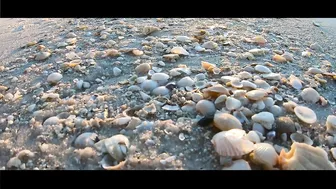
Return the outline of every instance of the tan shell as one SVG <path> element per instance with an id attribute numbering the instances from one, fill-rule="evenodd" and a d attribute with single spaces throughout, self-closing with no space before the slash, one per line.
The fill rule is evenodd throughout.
<path id="1" fill-rule="evenodd" d="M 174 54 L 185 55 L 186 56 L 190 54 L 182 47 L 173 47 L 170 52 Z"/>
<path id="2" fill-rule="evenodd" d="M 270 129 L 272 128 L 272 124 L 273 124 L 275 120 L 273 114 L 268 112 L 261 112 L 257 114 L 256 114 L 251 117 L 253 121 L 260 124 L 266 128 L 266 129 Z"/>
<path id="3" fill-rule="evenodd" d="M 319 101 L 320 100 L 320 96 L 318 92 L 315 89 L 311 88 L 307 88 L 303 90 L 300 95 L 301 95 L 302 99 L 306 102 L 311 103 L 315 103 Z"/>
<path id="4" fill-rule="evenodd" d="M 307 107 L 301 106 L 296 106 L 294 109 L 294 111 L 297 117 L 302 121 L 306 123 L 311 124 L 315 123 L 317 121 L 317 117 L 314 111 Z"/>
<path id="5" fill-rule="evenodd" d="M 162 80 L 168 80 L 169 79 L 169 75 L 168 75 L 164 73 L 155 73 L 151 76 L 151 80 L 159 81 Z"/>
<path id="6" fill-rule="evenodd" d="M 246 97 L 251 100 L 256 100 L 254 101 L 260 100 L 266 96 L 267 94 L 267 92 L 263 89 L 255 89 L 257 90 L 253 90 L 246 93 Z"/>
<path id="7" fill-rule="evenodd" d="M 284 170 L 335 170 L 335 168 L 332 163 L 328 160 L 328 156 L 326 152 L 321 148 L 319 147 L 315 147 L 308 145 L 304 143 L 298 143 L 294 142 L 291 147 L 291 149 L 287 154 L 283 149 L 281 152 L 279 156 L 278 161 L 280 165 L 280 168 Z"/>
<path id="8" fill-rule="evenodd" d="M 238 78 L 233 78 L 235 79 L 231 80 L 231 86 L 233 86 L 235 88 L 242 88 L 243 86 L 243 85 Z"/>
<path id="9" fill-rule="evenodd" d="M 139 65 L 135 68 L 135 72 L 139 75 L 144 75 L 148 73 L 148 72 L 151 68 L 151 66 L 147 63 L 143 63 Z"/>
<path id="10" fill-rule="evenodd" d="M 221 130 L 226 131 L 232 129 L 242 129 L 242 125 L 240 121 L 237 118 L 230 114 L 226 113 L 217 112 L 214 117 L 214 125 Z"/>
<path id="11" fill-rule="evenodd" d="M 272 59 L 274 61 L 279 63 L 283 63 L 287 62 L 286 58 L 277 54 L 275 54 Z"/>
<path id="12" fill-rule="evenodd" d="M 298 107 L 298 104 L 292 101 L 288 101 L 288 102 L 283 103 L 283 106 L 287 112 L 289 112 L 294 113 L 294 109 L 297 105 Z"/>
<path id="13" fill-rule="evenodd" d="M 145 26 L 144 28 L 143 26 L 142 32 L 144 35 L 148 35 L 154 32 L 161 30 L 160 28 L 153 26 Z"/>
<path id="14" fill-rule="evenodd" d="M 281 79 L 281 75 L 278 73 L 270 73 L 266 74 L 263 74 L 261 75 L 263 79 L 264 78 L 270 80 L 280 80 Z"/>
<path id="15" fill-rule="evenodd" d="M 327 132 L 331 134 L 336 134 L 336 116 L 332 115 L 329 115 L 327 118 L 326 122 Z"/>
<path id="16" fill-rule="evenodd" d="M 144 52 L 140 50 L 136 49 L 135 49 L 133 50 L 132 51 L 133 55 L 138 56 L 140 56 L 144 54 Z"/>
<path id="17" fill-rule="evenodd" d="M 205 89 L 203 91 L 203 97 L 206 98 L 216 98 L 221 95 L 230 95 L 229 91 L 224 87 L 220 84 L 217 84 L 213 86 Z"/>
<path id="18" fill-rule="evenodd" d="M 278 155 L 273 146 L 267 143 L 256 143 L 258 144 L 254 144 L 254 149 L 253 153 L 251 153 L 250 157 L 252 161 L 263 166 L 266 169 L 273 169 L 273 167 L 277 164 L 278 156 Z"/>
<path id="19" fill-rule="evenodd" d="M 211 141 L 216 151 L 220 156 L 224 156 L 235 157 L 244 155 L 250 153 L 253 149 L 253 143 L 248 140 L 244 137 L 246 134 L 244 130 L 238 129 L 232 129 L 228 131 L 223 131 L 218 133 L 214 135 Z"/>
<path id="20" fill-rule="evenodd" d="M 240 101 L 232 97 L 228 97 L 226 100 L 225 105 L 226 103 L 226 108 L 231 111 L 231 110 L 235 110 L 241 107 L 241 105 L 242 105 Z"/>
<path id="21" fill-rule="evenodd" d="M 280 56 L 284 57 L 287 61 L 292 62 L 294 61 L 293 54 L 286 52 Z"/>
<path id="22" fill-rule="evenodd" d="M 260 79 L 256 79 L 254 82 L 257 86 L 259 88 L 267 90 L 268 89 L 271 87 L 265 80 Z"/>
<path id="23" fill-rule="evenodd" d="M 215 114 L 216 110 L 215 105 L 214 106 L 213 102 L 206 100 L 200 100 L 196 105 L 196 110 L 202 114 L 202 115 L 207 116 L 211 116 Z"/>
<path id="24" fill-rule="evenodd" d="M 201 64 L 202 68 L 203 68 L 208 71 L 211 71 L 212 73 L 213 69 L 217 66 L 214 64 L 213 64 L 203 61 L 201 61 Z"/>
<path id="25" fill-rule="evenodd" d="M 244 160 L 240 159 L 242 160 L 236 160 L 231 163 L 233 164 L 228 167 L 224 167 L 222 170 L 251 170 L 251 168 L 248 162 Z"/>
<path id="26" fill-rule="evenodd" d="M 252 38 L 252 41 L 255 43 L 262 45 L 263 45 L 268 41 L 262 36 L 256 36 Z"/>

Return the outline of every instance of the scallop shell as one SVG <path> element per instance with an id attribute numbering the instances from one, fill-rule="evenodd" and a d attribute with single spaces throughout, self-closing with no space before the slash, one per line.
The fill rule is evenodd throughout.
<path id="1" fill-rule="evenodd" d="M 278 159 L 278 155 L 273 146 L 267 143 L 256 143 L 258 144 L 254 144 L 254 150 L 251 154 L 250 156 L 252 161 L 263 166 L 266 169 L 273 169 L 273 168 L 277 163 Z"/>
<path id="2" fill-rule="evenodd" d="M 235 117 L 232 115 L 231 114 L 218 112 L 219 113 L 215 113 L 214 120 L 214 125 L 221 130 L 225 131 L 233 129 L 242 129 L 242 125 L 240 121 Z"/>
<path id="3" fill-rule="evenodd" d="M 214 106 L 213 102 L 206 100 L 200 100 L 196 105 L 196 110 L 204 116 L 213 116 L 215 114 L 216 110 L 215 105 Z"/>
<path id="4" fill-rule="evenodd" d="M 217 98 L 219 96 L 224 94 L 225 95 L 230 95 L 229 91 L 224 87 L 220 84 L 217 84 L 213 86 L 205 89 L 203 90 L 203 94 L 204 98 L 210 98 L 208 97 Z"/>
<path id="5" fill-rule="evenodd" d="M 275 120 L 273 114 L 272 114 L 268 112 L 261 112 L 257 114 L 256 114 L 251 117 L 254 122 L 259 123 L 267 129 L 271 129 L 272 128 L 272 124 L 273 124 Z"/>
<path id="6" fill-rule="evenodd" d="M 300 95 L 301 95 L 302 99 L 307 102 L 310 103 L 315 103 L 319 101 L 320 100 L 320 96 L 318 92 L 315 89 L 311 88 L 307 88 L 303 90 Z"/>
<path id="7" fill-rule="evenodd" d="M 333 164 L 328 160 L 328 156 L 326 152 L 321 148 L 319 147 L 315 147 L 308 145 L 304 143 L 300 143 L 294 142 L 291 147 L 291 149 L 287 154 L 283 149 L 281 152 L 279 156 L 278 161 L 280 165 L 280 168 L 284 170 L 335 170 L 335 168 Z"/>
<path id="8" fill-rule="evenodd" d="M 317 117 L 314 111 L 307 107 L 301 106 L 296 106 L 294 109 L 294 111 L 297 117 L 302 121 L 306 123 L 311 124 L 315 123 L 317 121 Z"/>
<path id="9" fill-rule="evenodd" d="M 327 132 L 331 134 L 336 134 L 336 116 L 332 115 L 329 115 L 327 118 L 326 122 Z"/>
<path id="10" fill-rule="evenodd" d="M 246 93 L 246 97 L 251 100 L 256 100 L 254 101 L 260 100 L 266 96 L 267 94 L 267 92 L 263 89 L 255 89 L 257 90 L 253 90 Z"/>
<path id="11" fill-rule="evenodd" d="M 214 135 L 211 141 L 214 146 L 216 151 L 220 156 L 224 156 L 235 157 L 244 155 L 250 153 L 253 149 L 253 143 L 248 140 L 244 137 L 246 134 L 244 130 L 238 129 L 232 129 L 232 130 L 220 132 Z"/>
<path id="12" fill-rule="evenodd" d="M 291 139 L 293 143 L 295 142 L 300 143 L 304 143 L 311 146 L 313 145 L 313 141 L 307 136 L 300 133 L 292 133 L 290 136 Z"/>

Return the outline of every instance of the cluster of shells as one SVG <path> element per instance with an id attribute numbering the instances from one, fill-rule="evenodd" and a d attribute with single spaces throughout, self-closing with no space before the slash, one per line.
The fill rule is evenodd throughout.
<path id="1" fill-rule="evenodd" d="M 35 102 L 31 104 L 24 104 L 21 108 L 30 115 L 28 124 L 33 130 L 41 135 L 54 135 L 59 139 L 64 139 L 71 135 L 76 135 L 71 144 L 79 161 L 99 157 L 99 164 L 103 169 L 110 170 L 124 169 L 130 160 L 129 154 L 132 149 L 132 139 L 125 133 L 130 132 L 137 135 L 163 127 L 166 134 L 175 135 L 182 141 L 186 139 L 174 120 L 192 119 L 192 127 L 211 127 L 216 132 L 210 141 L 223 170 L 250 170 L 256 166 L 260 168 L 270 170 L 335 169 L 334 165 L 329 161 L 327 152 L 303 131 L 318 121 L 318 117 L 308 105 L 328 106 L 328 101 L 317 92 L 318 87 L 326 85 L 329 80 L 336 80 L 336 74 L 330 72 L 330 62 L 325 62 L 325 69 L 311 68 L 307 69 L 303 80 L 293 74 L 288 76 L 276 72 L 277 64 L 284 64 L 295 61 L 294 55 L 288 52 L 274 51 L 271 59 L 274 63 L 250 63 L 237 72 L 227 72 L 226 68 L 204 61 L 199 61 L 199 68 L 193 69 L 181 63 L 169 70 L 164 70 L 165 62 L 172 64 L 191 55 L 190 51 L 201 53 L 211 52 L 220 50 L 220 40 L 212 41 L 205 30 L 198 31 L 193 37 L 177 36 L 173 39 L 162 39 L 158 41 L 149 35 L 162 29 L 155 26 L 146 26 L 135 32 L 146 37 L 142 49 L 132 48 L 117 48 L 114 40 L 108 40 L 105 44 L 106 50 L 75 54 L 74 49 L 80 38 L 73 32 L 66 33 L 66 40 L 56 43 L 57 49 L 52 51 L 43 45 L 27 44 L 28 47 L 34 47 L 37 53 L 30 58 L 35 61 L 45 61 L 55 54 L 66 52 L 63 61 L 57 62 L 59 70 L 45 75 L 45 81 L 30 87 L 28 92 L 15 88 L 14 90 L 0 84 L 0 100 L 4 103 L 13 103 L 23 98 L 25 94 L 32 92 Z M 104 85 L 104 81 L 99 78 L 91 82 L 76 78 L 70 82 L 65 80 L 65 75 L 78 74 L 82 76 L 88 74 L 87 69 L 95 65 L 98 59 L 111 59 L 122 60 L 124 56 L 143 57 L 137 60 L 129 78 L 114 85 Z M 28 150 L 24 150 L 15 154 L 7 163 L 7 168 L 21 168 L 34 158 L 35 153 Z M 265 48 L 255 48 L 240 54 L 226 54 L 237 58 L 252 61 L 258 56 L 269 54 L 272 50 Z M 336 116 L 329 115 L 326 122 L 327 140 L 333 145 L 336 132 Z M 98 130 L 104 128 L 119 128 L 121 133 L 106 137 L 101 137 L 91 130 Z M 268 42 L 264 37 L 259 35 L 244 40 L 246 42 L 261 46 Z M 96 35 L 103 41 L 112 33 L 112 29 L 101 26 Z M 118 98 L 134 100 L 130 103 L 126 103 L 113 110 L 108 104 Z M 65 98 L 58 93 L 63 88 L 72 88 L 81 92 L 81 98 L 72 93 Z M 161 59 L 152 63 L 148 58 L 153 49 L 162 54 Z M 9 115 L 1 122 L 11 126 L 19 119 L 16 115 Z M 119 77 L 127 70 L 114 66 L 112 70 L 114 77 Z M 159 160 L 164 165 L 175 160 L 175 155 Z M 33 66 L 26 69 L 27 73 L 40 73 L 37 67 Z M 41 151 L 48 152 L 48 147 L 42 142 L 38 144 Z M 155 145 L 154 141 L 149 139 L 144 142 L 147 146 Z M 304 50 L 302 57 L 310 57 L 312 53 Z M 298 97 L 288 94 L 287 90 L 294 90 Z M 193 43 L 193 48 L 189 48 L 178 44 L 189 44 Z M 86 26 L 78 26 L 77 31 L 86 30 Z M 99 85 L 95 91 L 87 92 L 95 85 Z M 336 149 L 331 149 L 332 156 L 336 157 Z M 150 40 L 155 41 L 155 45 L 149 43 Z M 124 39 L 122 35 L 117 39 Z M 14 82 L 19 78 L 13 78 Z"/>

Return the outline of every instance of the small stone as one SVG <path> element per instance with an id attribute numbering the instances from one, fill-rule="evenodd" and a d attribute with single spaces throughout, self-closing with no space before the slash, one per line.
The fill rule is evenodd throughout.
<path id="1" fill-rule="evenodd" d="M 46 52 L 40 52 L 42 53 L 38 53 L 35 57 L 36 58 L 34 59 L 38 61 L 47 59 L 51 54 L 52 53 Z"/>
<path id="2" fill-rule="evenodd" d="M 58 82 L 63 78 L 62 74 L 58 73 L 55 72 L 55 73 L 50 74 L 47 79 L 48 82 L 52 84 L 56 84 Z"/>
<path id="3" fill-rule="evenodd" d="M 113 70 L 114 77 L 115 75 L 116 77 L 120 75 L 122 71 L 117 67 L 114 67 Z"/>
<path id="4" fill-rule="evenodd" d="M 90 83 L 88 82 L 83 82 L 83 88 L 86 89 L 90 88 Z"/>

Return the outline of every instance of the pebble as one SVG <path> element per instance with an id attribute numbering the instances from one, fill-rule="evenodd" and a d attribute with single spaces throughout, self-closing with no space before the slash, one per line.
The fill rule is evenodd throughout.
<path id="1" fill-rule="evenodd" d="M 47 79 L 48 82 L 52 84 L 54 84 L 58 82 L 63 78 L 62 74 L 58 73 L 55 72 L 55 73 L 50 74 Z"/>
<path id="2" fill-rule="evenodd" d="M 51 54 L 52 53 L 46 52 L 43 52 L 36 54 L 35 60 L 39 61 L 47 59 Z"/>
<path id="3" fill-rule="evenodd" d="M 114 77 L 115 75 L 116 77 L 120 75 L 122 71 L 117 67 L 114 67 L 113 70 Z"/>
<path id="4" fill-rule="evenodd" d="M 91 86 L 89 82 L 83 82 L 83 86 L 81 86 L 85 89 L 91 88 L 89 87 Z"/>

